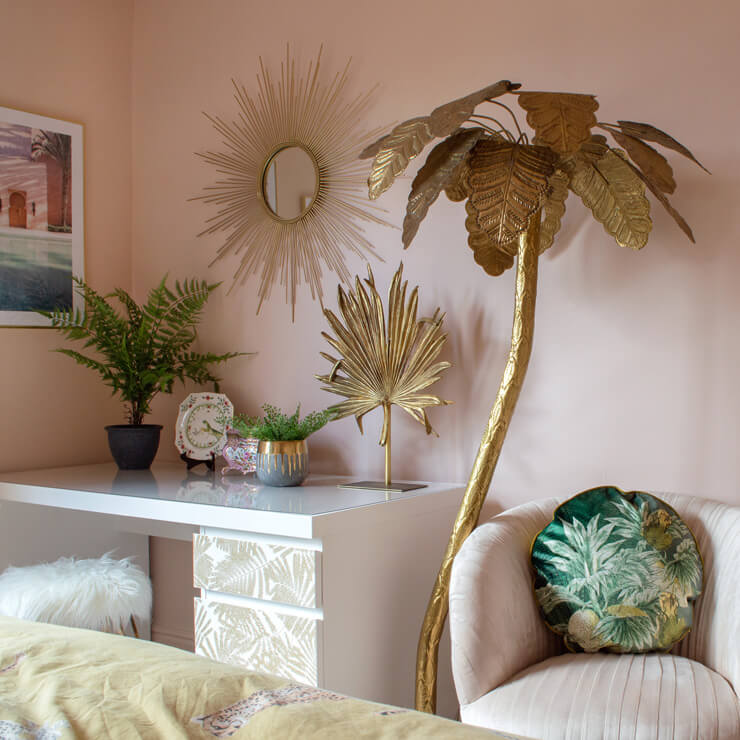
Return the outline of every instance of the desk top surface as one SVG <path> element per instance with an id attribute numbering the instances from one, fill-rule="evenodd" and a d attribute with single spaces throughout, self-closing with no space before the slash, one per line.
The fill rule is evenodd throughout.
<path id="1" fill-rule="evenodd" d="M 354 481 L 357 477 L 345 477 L 312 475 L 299 487 L 276 488 L 263 485 L 252 475 L 222 477 L 218 472 L 188 473 L 183 463 L 155 463 L 149 471 L 120 471 L 113 463 L 0 473 L 0 499 L 130 516 L 155 517 L 163 520 L 202 523 L 213 518 L 206 516 L 206 509 L 213 512 L 217 521 L 211 521 L 210 526 L 224 526 L 233 521 L 240 520 L 249 513 L 281 516 L 290 515 L 309 519 L 365 507 L 383 506 L 410 500 L 429 499 L 452 490 L 460 491 L 459 484 L 431 483 L 425 487 L 406 493 L 338 488 L 338 484 Z"/>

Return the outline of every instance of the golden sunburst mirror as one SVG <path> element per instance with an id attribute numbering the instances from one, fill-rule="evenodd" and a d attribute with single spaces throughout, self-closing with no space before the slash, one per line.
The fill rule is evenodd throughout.
<path id="1" fill-rule="evenodd" d="M 351 279 L 344 260 L 348 252 L 366 258 L 376 252 L 363 232 L 362 223 L 387 224 L 363 195 L 366 173 L 358 154 L 380 131 L 363 131 L 363 118 L 375 90 L 347 99 L 349 64 L 326 82 L 321 69 L 321 49 L 304 76 L 300 73 L 288 47 L 278 80 L 273 79 L 260 57 L 255 95 L 234 81 L 237 118 L 229 123 L 216 116 L 206 115 L 222 138 L 223 150 L 198 154 L 222 176 L 197 199 L 218 207 L 201 236 L 225 232 L 225 239 L 213 262 L 230 256 L 238 261 L 233 285 L 242 284 L 251 276 L 259 273 L 258 312 L 277 281 L 283 287 L 294 318 L 299 284 L 308 284 L 312 297 L 323 303 L 322 278 L 326 268 L 346 283 Z"/>

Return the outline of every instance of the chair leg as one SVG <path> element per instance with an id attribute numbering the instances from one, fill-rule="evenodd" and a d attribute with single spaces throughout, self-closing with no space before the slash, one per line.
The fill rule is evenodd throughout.
<path id="1" fill-rule="evenodd" d="M 139 634 L 137 626 L 135 619 L 133 615 L 131 615 L 130 620 L 132 628 L 135 638 L 139 639 Z"/>

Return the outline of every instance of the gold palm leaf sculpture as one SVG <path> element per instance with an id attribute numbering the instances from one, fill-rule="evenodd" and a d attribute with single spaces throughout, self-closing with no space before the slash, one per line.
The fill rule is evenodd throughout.
<path id="1" fill-rule="evenodd" d="M 414 287 L 407 300 L 407 281 L 403 281 L 403 267 L 402 263 L 393 277 L 389 291 L 387 322 L 382 299 L 376 287 L 372 271 L 368 265 L 368 277 L 363 282 L 356 276 L 355 289 L 345 292 L 340 284 L 338 291 L 338 306 L 343 322 L 329 308 L 323 311 L 336 337 L 322 332 L 323 336 L 338 354 L 338 358 L 324 352 L 320 354 L 333 365 L 329 374 L 315 376 L 324 383 L 323 389 L 346 399 L 330 408 L 337 419 L 354 415 L 361 432 L 363 416 L 379 407 L 383 408 L 384 420 L 379 444 L 385 448 L 385 488 L 391 487 L 391 406 L 397 405 L 425 427 L 427 435 L 434 432 L 425 409 L 450 403 L 426 391 L 451 364 L 437 359 L 447 336 L 442 331 L 443 315 L 438 307 L 430 318 L 417 318 L 418 287 Z M 400 484 L 402 491 L 420 486 Z"/>
<path id="2" fill-rule="evenodd" d="M 449 579 L 453 559 L 465 539 L 477 524 L 527 368 L 532 344 L 539 254 L 551 246 L 560 225 L 569 191 L 574 192 L 620 246 L 638 250 L 645 246 L 652 227 L 648 189 L 693 243 L 692 230 L 666 198 L 676 187 L 670 164 L 651 144 L 676 152 L 700 165 L 690 151 L 665 132 L 649 124 L 619 120 L 616 124 L 597 121 L 598 103 L 594 95 L 519 91 L 520 85 L 505 80 L 400 124 L 362 152 L 361 157 L 374 159 L 368 183 L 370 199 L 379 197 L 430 142 L 441 137 L 412 182 L 403 229 L 403 245 L 408 248 L 430 206 L 443 191 L 452 201 L 466 201 L 468 244 L 477 263 L 489 274 L 497 276 L 517 262 L 516 288 L 511 348 L 502 379 L 422 625 L 417 656 L 416 709 L 435 711 L 438 645 L 448 610 Z M 497 100 L 504 94 L 514 95 L 534 133 L 532 139 L 523 131 L 512 109 Z M 489 102 L 513 121 L 512 132 L 494 114 L 476 112 L 477 105 Z M 597 128 L 610 135 L 619 148 L 611 147 Z"/>

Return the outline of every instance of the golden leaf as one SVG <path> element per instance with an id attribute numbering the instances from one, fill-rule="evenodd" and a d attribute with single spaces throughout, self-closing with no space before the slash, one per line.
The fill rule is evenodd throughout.
<path id="1" fill-rule="evenodd" d="M 609 148 L 606 137 L 599 134 L 592 134 L 590 137 L 573 156 L 580 160 L 593 164 L 602 158 L 609 150 Z"/>
<path id="2" fill-rule="evenodd" d="M 618 120 L 619 126 L 624 133 L 635 138 L 656 143 L 678 152 L 691 160 L 707 172 L 709 172 L 694 156 L 685 146 L 663 131 L 649 124 L 643 123 Z"/>
<path id="3" fill-rule="evenodd" d="M 433 111 L 429 118 L 431 131 L 435 137 L 445 137 L 451 134 L 473 114 L 476 106 L 485 101 L 493 99 L 511 91 L 518 89 L 521 85 L 507 80 L 502 80 L 482 89 L 438 107 Z"/>
<path id="4" fill-rule="evenodd" d="M 602 158 L 609 149 L 606 137 L 599 134 L 592 134 L 588 141 L 583 144 L 577 153 L 579 157 L 593 163 Z"/>
<path id="5" fill-rule="evenodd" d="M 470 201 L 476 212 L 479 227 L 484 230 L 493 243 L 498 246 L 511 242 L 526 229 L 531 215 L 539 209 L 548 192 L 548 179 L 553 173 L 555 156 L 548 148 L 485 139 L 478 142 L 472 151 L 469 161 L 470 171 L 469 182 L 471 189 Z"/>
<path id="6" fill-rule="evenodd" d="M 470 172 L 468 158 L 464 158 L 466 159 L 457 167 L 448 180 L 444 188 L 445 193 L 450 201 L 455 202 L 460 202 L 466 200 L 470 195 L 471 191 L 468 180 Z M 501 141 L 507 141 L 499 134 L 488 131 L 486 136 Z"/>
<path id="7" fill-rule="evenodd" d="M 606 154 L 609 150 L 606 137 L 599 134 L 592 134 L 588 141 L 585 142 L 578 151 L 573 154 L 562 156 L 557 164 L 558 169 L 564 172 L 570 177 L 572 177 L 577 168 L 587 164 L 594 164 Z"/>
<path id="8" fill-rule="evenodd" d="M 382 405 L 386 411 L 380 444 L 385 445 L 388 440 L 390 405 L 397 405 L 426 427 L 427 434 L 433 431 L 426 412 L 427 407 L 446 405 L 451 403 L 423 391 L 438 380 L 442 372 L 451 366 L 449 362 L 436 360 L 447 337 L 442 331 L 443 316 L 437 309 L 432 317 L 417 319 L 418 288 L 413 288 L 407 302 L 407 282 L 402 281 L 403 264 L 394 275 L 389 292 L 387 324 L 382 300 L 376 288 L 370 266 L 364 284 L 356 277 L 354 291 L 345 292 L 340 285 L 338 291 L 338 303 L 342 321 L 329 309 L 324 309 L 324 314 L 337 337 L 321 333 L 339 355 L 340 359 L 321 353 L 332 365 L 331 373 L 315 377 L 324 383 L 323 390 L 342 396 L 346 399 L 331 407 L 337 418 L 354 415 L 362 431 L 362 416 Z"/>
<path id="9" fill-rule="evenodd" d="M 418 117 L 404 122 L 395 127 L 391 132 L 380 140 L 381 145 L 375 156 L 370 175 L 368 179 L 369 195 L 370 199 L 376 199 L 391 186 L 395 178 L 405 170 L 411 160 L 421 152 L 426 145 L 434 138 L 429 130 L 429 117 Z"/>
<path id="10" fill-rule="evenodd" d="M 568 185 L 570 179 L 566 173 L 560 170 L 556 170 L 548 181 L 550 192 L 543 204 L 542 209 L 543 219 L 540 227 L 539 246 L 539 253 L 541 254 L 552 245 L 556 234 L 560 230 L 562 216 L 565 212 L 565 203 L 568 193 Z"/>
<path id="11" fill-rule="evenodd" d="M 643 173 L 630 162 L 625 159 L 626 164 L 631 168 L 637 177 L 641 179 L 686 235 L 692 243 L 695 243 L 693 233 L 689 225 L 681 215 L 671 204 L 666 196 Z"/>
<path id="12" fill-rule="evenodd" d="M 406 215 L 404 219 L 402 239 L 405 249 L 409 246 L 428 210 L 457 169 L 467 157 L 470 150 L 481 137 L 486 135 L 482 128 L 469 128 L 460 130 L 437 145 L 430 153 L 425 163 L 415 177 L 409 196 Z"/>
<path id="13" fill-rule="evenodd" d="M 468 245 L 473 251 L 474 259 L 484 270 L 488 274 L 494 276 L 500 275 L 507 269 L 512 267 L 517 250 L 517 240 L 512 241 L 500 247 L 494 244 L 485 232 L 478 226 L 476 210 L 468 200 L 465 206 L 468 214 L 465 223 L 468 234 Z"/>
<path id="14" fill-rule="evenodd" d="M 625 149 L 627 154 L 644 174 L 646 178 L 650 181 L 661 191 L 667 193 L 674 193 L 676 186 L 672 169 L 665 157 L 653 148 L 636 138 L 611 127 L 601 126 L 611 134 L 617 143 Z"/>
<path id="15" fill-rule="evenodd" d="M 519 105 L 527 111 L 527 121 L 534 130 L 539 142 L 548 146 L 554 151 L 561 154 L 572 154 L 579 150 L 583 144 L 589 140 L 591 128 L 598 123 L 594 114 L 599 107 L 594 95 L 564 93 L 526 92 L 518 93 Z"/>
<path id="16" fill-rule="evenodd" d="M 579 196 L 610 235 L 614 237 L 619 245 L 633 249 L 641 249 L 647 242 L 652 223 L 649 217 L 649 203 L 645 195 L 645 186 L 629 165 L 614 150 L 610 150 L 595 164 L 582 163 L 575 171 L 570 182 L 571 189 Z"/>
<path id="17" fill-rule="evenodd" d="M 359 159 L 374 159 L 379 151 L 384 147 L 386 142 L 390 139 L 392 132 L 382 136 L 375 141 L 365 147 L 358 156 Z"/>
<path id="18" fill-rule="evenodd" d="M 470 191 L 468 180 L 470 170 L 467 160 L 464 160 L 452 173 L 444 189 L 448 199 L 454 202 L 459 202 L 465 200 L 469 197 Z"/>

